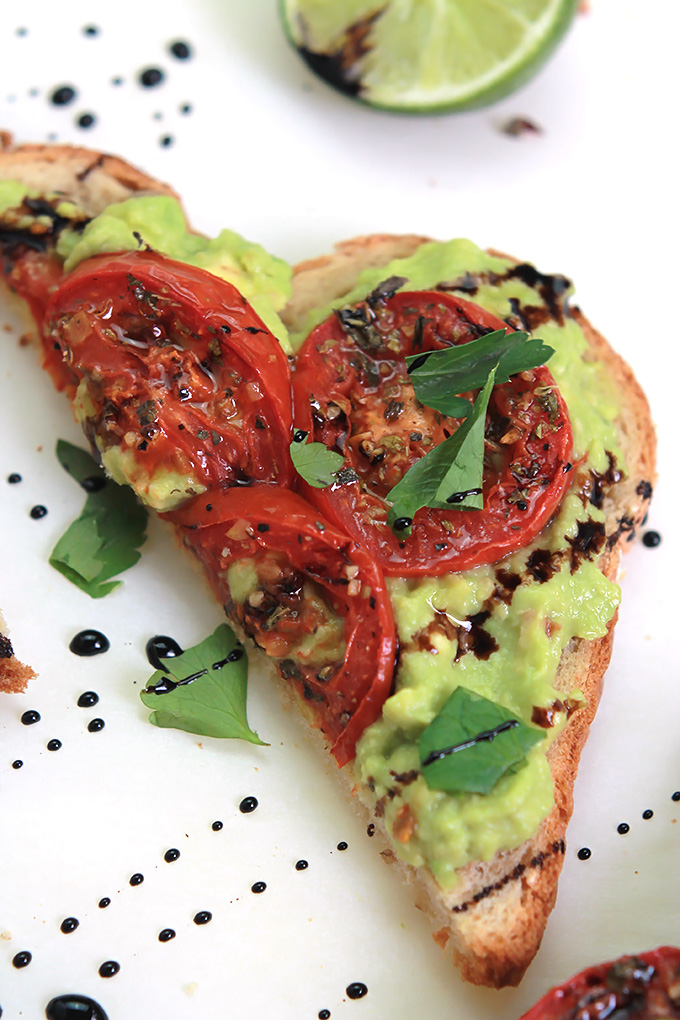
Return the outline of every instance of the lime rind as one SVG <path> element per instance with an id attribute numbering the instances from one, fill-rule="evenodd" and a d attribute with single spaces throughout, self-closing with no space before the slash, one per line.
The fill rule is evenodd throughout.
<path id="1" fill-rule="evenodd" d="M 330 4 L 325 0 L 281 0 L 281 10 L 288 38 L 312 67 L 332 84 L 370 106 L 406 113 L 429 113 L 470 110 L 486 106 L 510 94 L 535 75 L 556 48 L 569 27 L 578 8 L 578 0 L 382 0 L 348 0 Z M 345 73 L 340 68 L 341 60 L 333 57 L 342 51 Z M 324 63 L 333 72 L 330 77 L 325 71 Z M 346 64 L 351 51 L 353 64 Z"/>

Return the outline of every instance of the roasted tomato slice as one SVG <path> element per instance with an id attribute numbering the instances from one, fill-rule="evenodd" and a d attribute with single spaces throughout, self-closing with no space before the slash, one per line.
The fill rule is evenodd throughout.
<path id="1" fill-rule="evenodd" d="M 71 375 L 61 356 L 60 350 L 55 348 L 52 342 L 47 342 L 42 330 L 45 311 L 51 297 L 63 279 L 63 268 L 61 260 L 53 253 L 40 250 L 26 249 L 19 256 L 13 257 L 11 251 L 7 261 L 11 267 L 6 271 L 6 280 L 11 289 L 27 302 L 33 319 L 41 334 L 40 338 L 43 345 L 43 367 L 49 371 L 57 388 L 61 391 L 68 385 Z"/>
<path id="2" fill-rule="evenodd" d="M 295 423 L 313 439 L 343 454 L 350 470 L 341 472 L 337 484 L 319 490 L 301 483 L 301 491 L 332 521 L 368 549 L 386 573 L 404 576 L 443 574 L 495 561 L 530 542 L 551 517 L 570 481 L 572 433 L 567 411 L 550 372 L 544 367 L 525 372 L 494 388 L 485 422 L 484 509 L 475 511 L 424 509 L 417 511 L 409 538 L 394 533 L 387 523 L 387 494 L 419 458 L 452 434 L 461 422 L 424 406 L 416 399 L 404 357 L 467 342 L 507 325 L 471 302 L 441 292 L 404 292 L 388 298 L 370 298 L 355 307 L 338 310 L 312 332 L 299 352 L 293 382 Z"/>
<path id="3" fill-rule="evenodd" d="M 390 690 L 396 651 L 395 623 L 382 572 L 363 549 L 322 518 L 301 496 L 278 487 L 261 485 L 204 495 L 166 517 L 180 526 L 185 542 L 203 563 L 214 592 L 230 618 L 274 660 L 280 676 L 294 687 L 311 718 L 332 744 L 331 751 L 340 767 L 353 758 L 356 741 L 366 727 L 377 719 Z"/>
<path id="4" fill-rule="evenodd" d="M 583 1020 L 610 1017 L 631 1020 L 673 1020 L 680 1017 L 680 948 L 662 947 L 639 955 L 623 957 L 615 961 L 588 968 L 564 984 L 549 991 L 521 1020 Z"/>
<path id="5" fill-rule="evenodd" d="M 59 346 L 62 360 L 68 367 L 71 396 L 83 381 L 87 392 L 76 400 L 101 449 L 117 446 L 131 454 L 150 478 L 159 466 L 193 478 L 208 489 L 257 479 L 289 484 L 292 469 L 288 457 L 291 421 L 290 379 L 287 359 L 280 346 L 235 287 L 205 271 L 149 252 L 92 257 L 67 276 L 50 300 L 44 321 L 48 343 Z"/>

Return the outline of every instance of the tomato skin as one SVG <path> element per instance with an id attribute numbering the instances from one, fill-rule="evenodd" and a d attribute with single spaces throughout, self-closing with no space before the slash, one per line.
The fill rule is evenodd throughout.
<path id="1" fill-rule="evenodd" d="M 631 1020 L 671 1020 L 680 1016 L 680 998 L 676 994 L 672 1000 L 668 994 L 670 988 L 678 988 L 680 980 L 680 948 L 665 946 L 655 950 L 594 966 L 583 971 L 562 985 L 551 990 L 519 1020 L 588 1020 L 611 1015 L 625 1017 Z"/>
<path id="2" fill-rule="evenodd" d="M 61 260 L 53 253 L 29 249 L 17 258 L 7 276 L 8 285 L 28 304 L 33 319 L 40 332 L 40 338 L 43 349 L 43 366 L 51 375 L 57 389 L 61 391 L 67 387 L 71 380 L 71 374 L 63 361 L 60 350 L 55 348 L 52 340 L 46 336 L 42 328 L 45 312 L 51 297 L 63 279 L 63 266 Z"/>
<path id="3" fill-rule="evenodd" d="M 309 433 L 309 439 L 340 451 L 360 479 L 318 490 L 298 481 L 300 491 L 336 525 L 366 547 L 389 576 L 434 576 L 497 561 L 527 544 L 536 536 L 553 514 L 571 480 L 572 433 L 566 407 L 546 366 L 531 371 L 493 388 L 487 420 L 487 453 L 494 444 L 502 467 L 485 473 L 483 511 L 423 509 L 416 512 L 410 537 L 398 537 L 386 523 L 387 509 L 383 496 L 424 453 L 422 439 L 435 446 L 455 429 L 455 421 L 424 407 L 415 399 L 404 357 L 465 342 L 496 329 L 508 329 L 504 322 L 468 301 L 440 292 L 403 292 L 371 308 L 377 329 L 359 344 L 334 314 L 311 333 L 300 350 L 293 378 L 295 426 Z M 376 472 L 371 459 L 384 432 L 387 443 L 399 443 L 399 453 L 377 453 L 383 459 Z M 419 317 L 427 320 L 418 337 L 414 324 Z M 492 445 L 494 423 L 505 430 Z M 394 408 L 405 424 L 389 420 Z M 400 401 L 391 403 L 387 395 L 397 393 Z"/>
<path id="4" fill-rule="evenodd" d="M 291 427 L 290 377 L 287 359 L 279 344 L 233 285 L 203 270 L 147 252 L 97 256 L 78 265 L 53 295 L 44 314 L 47 344 L 58 343 L 68 372 L 70 395 L 84 378 L 98 415 L 95 430 L 106 447 L 124 442 L 135 449 L 135 457 L 150 474 L 157 466 L 172 467 L 211 488 L 256 479 L 290 484 L 293 474 L 288 451 Z"/>
<path id="5" fill-rule="evenodd" d="M 226 569 L 240 559 L 276 555 L 322 590 L 334 612 L 344 618 L 345 652 L 343 661 L 327 680 L 320 679 L 313 669 L 299 668 L 297 677 L 284 668 L 279 671 L 308 705 L 317 725 L 332 742 L 331 752 L 340 768 L 354 757 L 356 742 L 364 729 L 378 718 L 390 692 L 397 648 L 394 616 L 382 573 L 365 550 L 335 528 L 299 495 L 272 485 L 257 485 L 201 495 L 185 508 L 162 516 L 179 526 L 185 543 L 203 563 L 213 590 L 231 618 L 236 611 L 225 577 Z M 243 618 L 237 614 L 236 622 L 243 627 Z"/>

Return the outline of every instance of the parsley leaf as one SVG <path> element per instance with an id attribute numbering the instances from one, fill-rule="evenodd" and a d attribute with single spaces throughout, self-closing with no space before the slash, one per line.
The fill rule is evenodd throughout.
<path id="1" fill-rule="evenodd" d="M 546 363 L 555 351 L 537 338 L 530 338 L 526 332 L 510 332 L 500 329 L 467 343 L 406 357 L 408 369 L 417 398 L 426 406 L 455 417 L 463 417 L 471 411 L 469 402 L 455 395 L 482 387 L 491 369 L 496 365 L 496 384 L 506 383 L 511 376 Z"/>
<path id="2" fill-rule="evenodd" d="M 528 725 L 511 712 L 495 703 L 460 686 L 455 690 L 439 714 L 421 734 L 419 740 L 419 750 L 424 777 L 429 788 L 450 793 L 489 793 L 501 777 L 512 773 L 526 764 L 526 753 L 544 737 L 544 732 Z"/>
<path id="3" fill-rule="evenodd" d="M 299 475 L 310 485 L 315 488 L 324 488 L 332 484 L 336 480 L 335 476 L 345 463 L 342 455 L 329 449 L 322 443 L 317 442 L 305 443 L 308 433 L 298 430 L 295 434 L 293 441 L 290 445 L 290 453 L 293 464 Z"/>
<path id="4" fill-rule="evenodd" d="M 83 511 L 58 541 L 49 558 L 50 564 L 69 580 L 93 598 L 103 597 L 119 586 L 121 581 L 109 581 L 112 577 L 133 566 L 140 558 L 139 548 L 146 539 L 147 511 L 139 504 L 131 489 L 109 480 L 88 452 L 59 439 L 56 448 L 57 457 L 62 465 L 88 493 Z"/>
<path id="5" fill-rule="evenodd" d="M 389 511 L 387 523 L 402 535 L 408 535 L 413 518 L 417 510 L 425 506 L 441 509 L 481 509 L 483 505 L 482 485 L 483 481 L 483 451 L 486 410 L 495 379 L 495 370 L 492 369 L 469 414 L 451 437 L 435 447 L 413 465 L 387 495 L 386 499 L 393 504 Z"/>
<path id="6" fill-rule="evenodd" d="M 176 728 L 192 733 L 211 737 L 243 739 L 255 744 L 267 746 L 249 726 L 246 713 L 247 678 L 248 664 L 244 649 L 227 624 L 220 624 L 214 632 L 197 645 L 182 652 L 180 656 L 164 659 L 165 669 L 154 672 L 140 696 L 144 705 L 153 710 L 149 718 L 150 723 L 162 728 Z"/>

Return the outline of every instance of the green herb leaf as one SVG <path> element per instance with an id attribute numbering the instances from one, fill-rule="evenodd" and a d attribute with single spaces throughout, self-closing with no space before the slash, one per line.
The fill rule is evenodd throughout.
<path id="1" fill-rule="evenodd" d="M 393 504 L 388 514 L 387 523 L 394 528 L 395 522 L 412 521 L 417 510 L 425 506 L 443 509 L 469 510 L 482 508 L 484 432 L 486 412 L 495 377 L 493 369 L 467 417 L 452 436 L 437 446 L 415 463 L 387 495 L 387 499 Z M 403 526 L 398 533 L 403 536 L 410 533 L 410 526 Z"/>
<path id="2" fill-rule="evenodd" d="M 163 728 L 176 728 L 192 733 L 211 737 L 243 739 L 258 745 L 267 746 L 249 726 L 246 713 L 247 680 L 248 662 L 243 648 L 227 624 L 220 624 L 214 633 L 195 646 L 184 651 L 181 656 L 164 659 L 167 669 L 154 672 L 140 696 L 143 703 L 153 710 L 149 718 L 150 723 Z"/>
<path id="3" fill-rule="evenodd" d="M 111 578 L 134 565 L 140 558 L 139 548 L 146 539 L 147 511 L 138 503 L 131 489 L 120 485 L 107 478 L 103 470 L 86 451 L 60 439 L 55 450 L 63 467 L 89 492 L 82 513 L 70 526 L 54 547 L 49 559 L 50 564 L 69 580 L 93 598 L 101 598 L 116 588 L 123 582 Z"/>
<path id="4" fill-rule="evenodd" d="M 507 382 L 512 375 L 545 364 L 555 351 L 537 338 L 530 338 L 526 332 L 509 332 L 497 330 L 476 340 L 443 349 L 410 356 L 406 358 L 416 396 L 426 406 L 455 417 L 461 417 L 470 411 L 469 403 L 454 395 L 483 387 L 492 366 L 497 365 L 496 384 Z"/>
<path id="5" fill-rule="evenodd" d="M 536 728 L 529 726 L 511 712 L 493 702 L 460 686 L 455 690 L 439 714 L 422 733 L 419 740 L 419 751 L 424 778 L 429 788 L 450 793 L 489 793 L 502 776 L 512 774 L 526 763 L 526 753 L 546 735 Z"/>
<path id="6" fill-rule="evenodd" d="M 332 484 L 338 471 L 342 468 L 344 461 L 342 455 L 329 449 L 322 443 L 314 442 L 305 444 L 306 434 L 299 430 L 290 446 L 290 453 L 293 464 L 299 475 L 311 486 L 317 488 L 324 488 Z"/>

